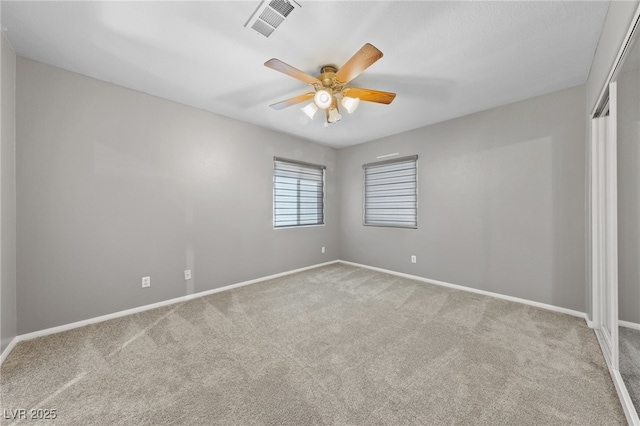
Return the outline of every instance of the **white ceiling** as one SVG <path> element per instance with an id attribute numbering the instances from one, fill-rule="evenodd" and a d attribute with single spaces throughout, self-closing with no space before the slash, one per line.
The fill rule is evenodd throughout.
<path id="1" fill-rule="evenodd" d="M 609 2 L 540 1 L 486 2 L 376 1 L 299 1 L 299 5 L 268 39 L 244 26 L 261 1 L 131 2 L 14 2 L 2 0 L 1 11 L 4 32 L 18 55 L 143 92 L 338 148 L 356 144 L 585 83 L 607 11 Z M 310 91 L 308 85 L 262 65 L 273 56 L 311 75 L 317 75 L 322 64 L 342 65 L 367 41 L 383 51 L 384 57 L 351 82 L 353 86 L 398 93 L 391 106 L 362 102 L 357 111 L 325 129 L 320 113 L 311 121 L 295 106 L 276 112 L 267 105 Z"/>

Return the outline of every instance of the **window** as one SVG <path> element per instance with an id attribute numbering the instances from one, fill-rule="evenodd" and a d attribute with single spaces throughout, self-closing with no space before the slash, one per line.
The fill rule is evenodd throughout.
<path id="1" fill-rule="evenodd" d="M 274 157 L 274 228 L 298 226 L 320 225 L 324 224 L 324 176 L 325 166 L 317 165 Z"/>
<path id="2" fill-rule="evenodd" d="M 363 214 L 364 225 L 394 227 L 417 228 L 417 162 L 418 156 L 411 156 L 363 165 L 364 173 L 364 199 Z"/>

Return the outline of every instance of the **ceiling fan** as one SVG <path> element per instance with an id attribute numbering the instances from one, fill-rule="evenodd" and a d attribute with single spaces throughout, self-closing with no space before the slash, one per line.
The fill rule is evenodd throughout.
<path id="1" fill-rule="evenodd" d="M 314 77 L 275 58 L 268 60 L 264 65 L 311 85 L 315 91 L 269 105 L 272 109 L 279 110 L 300 103 L 311 100 L 312 102 L 300 109 L 312 119 L 319 108 L 325 110 L 326 121 L 323 126 L 327 127 L 329 123 L 334 123 L 342 119 L 338 107 L 338 100 L 349 113 L 354 112 L 360 101 L 364 101 L 385 104 L 390 104 L 397 94 L 393 93 L 361 88 L 347 87 L 350 82 L 383 56 L 382 52 L 368 42 L 339 69 L 332 65 L 323 66 L 319 75 Z"/>

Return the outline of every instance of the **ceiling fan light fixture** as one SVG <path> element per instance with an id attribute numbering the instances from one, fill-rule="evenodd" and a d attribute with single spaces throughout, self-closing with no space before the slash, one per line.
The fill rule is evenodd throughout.
<path id="1" fill-rule="evenodd" d="M 337 108 L 334 107 L 329 110 L 328 115 L 328 122 L 331 123 L 335 123 L 339 121 L 342 117 Z"/>
<path id="2" fill-rule="evenodd" d="M 314 102 L 317 107 L 322 109 L 326 109 L 332 105 L 333 99 L 332 95 L 329 91 L 324 89 L 320 89 L 315 93 L 314 98 Z"/>
<path id="3" fill-rule="evenodd" d="M 359 104 L 360 100 L 359 98 L 354 98 L 346 96 L 344 96 L 341 102 L 349 114 L 353 113 L 357 108 Z"/>
<path id="4" fill-rule="evenodd" d="M 311 119 L 313 119 L 315 115 L 318 110 L 318 108 L 315 103 L 312 102 L 300 109 Z"/>

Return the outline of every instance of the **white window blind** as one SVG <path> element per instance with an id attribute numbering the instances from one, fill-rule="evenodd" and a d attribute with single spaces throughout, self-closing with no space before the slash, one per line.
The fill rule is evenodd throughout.
<path id="1" fill-rule="evenodd" d="M 306 163 L 274 157 L 274 228 L 284 227 L 318 225 L 324 224 L 324 176 L 325 166 Z"/>
<path id="2" fill-rule="evenodd" d="M 418 156 L 410 156 L 396 159 L 367 164 L 363 165 L 364 173 L 364 225 L 394 227 L 417 228 L 417 162 Z"/>

